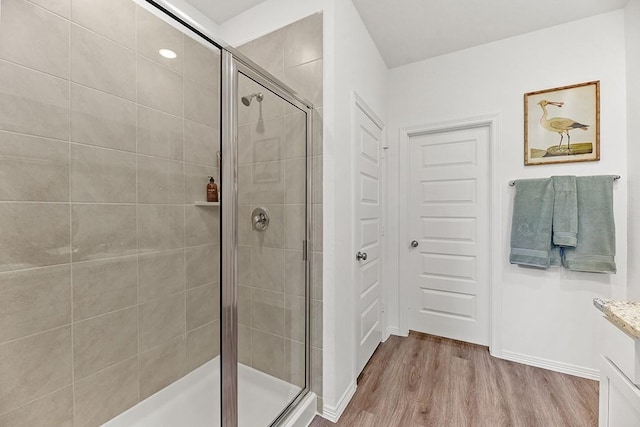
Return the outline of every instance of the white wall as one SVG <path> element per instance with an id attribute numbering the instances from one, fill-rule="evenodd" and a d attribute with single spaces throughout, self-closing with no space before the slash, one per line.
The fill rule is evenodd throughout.
<path id="1" fill-rule="evenodd" d="M 501 245 L 492 255 L 497 276 L 493 285 L 500 298 L 496 303 L 500 311 L 493 351 L 496 355 L 553 367 L 585 375 L 594 375 L 598 365 L 598 343 L 594 331 L 598 314 L 592 307 L 592 297 L 624 297 L 627 266 L 626 248 L 627 216 L 627 144 L 624 12 L 617 11 L 481 46 L 390 70 L 388 117 L 391 162 L 398 173 L 398 129 L 403 127 L 490 114 L 499 114 L 497 165 L 493 165 L 497 179 L 495 185 L 500 207 L 497 213 L 503 220 L 499 230 Z M 511 210 L 514 189 L 506 184 L 512 179 L 569 175 L 610 174 L 619 174 L 624 178 L 615 184 L 614 196 L 617 233 L 617 275 L 603 275 L 573 272 L 562 269 L 543 271 L 520 268 L 508 263 Z M 594 162 L 528 167 L 523 166 L 523 93 L 592 80 L 601 80 L 601 161 Z M 397 206 L 398 198 L 392 191 L 389 206 Z M 397 305 L 397 290 L 393 289 L 388 296 Z M 397 208 L 391 214 L 397 227 Z M 389 182 L 390 188 L 397 188 L 397 182 Z M 409 237 L 399 236 L 402 243 Z"/>
<path id="2" fill-rule="evenodd" d="M 335 75 L 335 107 L 332 111 L 325 105 L 324 172 L 324 201 L 325 205 L 324 220 L 325 277 L 324 290 L 324 345 L 325 357 L 324 398 L 327 409 L 339 411 L 334 405 L 339 402 L 346 403 L 341 395 L 355 385 L 355 358 L 356 340 L 354 329 L 356 315 L 352 277 L 355 266 L 355 249 L 352 242 L 353 191 L 352 186 L 353 164 L 351 140 L 352 128 L 352 94 L 354 90 L 382 120 L 386 122 L 387 78 L 387 68 L 351 1 L 335 1 L 333 44 L 334 56 L 332 62 L 326 64 L 328 73 Z M 331 264 L 326 265 L 329 257 Z M 328 256 L 330 250 L 333 256 Z"/>
<path id="3" fill-rule="evenodd" d="M 323 113 L 324 130 L 323 153 L 323 184 L 323 209 L 323 282 L 323 397 L 325 416 L 334 420 L 344 408 L 355 385 L 355 354 L 356 344 L 354 330 L 355 311 L 351 278 L 354 265 L 352 238 L 352 189 L 351 120 L 352 94 L 355 90 L 381 119 L 385 120 L 387 93 L 387 69 L 357 12 L 350 0 L 314 0 L 302 2 L 298 0 L 269 0 L 220 25 L 220 31 L 224 40 L 232 46 L 247 42 L 318 11 L 322 11 L 324 24 L 323 64 L 324 68 Z"/>
<path id="4" fill-rule="evenodd" d="M 637 76 L 640 76 L 640 0 L 630 0 L 625 9 L 626 52 L 627 68 L 627 103 L 628 125 L 628 137 L 629 143 L 627 161 L 628 159 L 628 201 L 629 205 L 628 214 L 628 259 L 637 261 L 640 257 L 640 169 L 638 165 L 640 157 L 640 80 Z M 629 298 L 637 300 L 640 296 L 640 262 L 630 262 L 628 269 Z"/>

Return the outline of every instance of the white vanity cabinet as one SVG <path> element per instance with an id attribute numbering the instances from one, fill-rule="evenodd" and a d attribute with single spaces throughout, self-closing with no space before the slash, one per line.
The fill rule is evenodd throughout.
<path id="1" fill-rule="evenodd" d="M 603 315 L 602 320 L 603 354 L 601 364 L 599 406 L 599 427 L 640 427 L 640 379 L 640 339 L 632 337 L 610 322 Z"/>
<path id="2" fill-rule="evenodd" d="M 631 382 L 610 360 L 603 356 L 603 362 L 600 377 L 599 427 L 640 427 L 640 389 Z"/>

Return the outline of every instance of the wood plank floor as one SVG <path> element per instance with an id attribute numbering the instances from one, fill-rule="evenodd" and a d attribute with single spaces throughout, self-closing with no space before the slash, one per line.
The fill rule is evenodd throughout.
<path id="1" fill-rule="evenodd" d="M 317 416 L 309 427 L 341 426 L 350 427 L 583 427 L 598 426 L 598 382 L 493 358 L 485 347 L 412 332 L 407 338 L 393 336 L 380 345 L 360 376 L 356 393 L 337 425 Z"/>

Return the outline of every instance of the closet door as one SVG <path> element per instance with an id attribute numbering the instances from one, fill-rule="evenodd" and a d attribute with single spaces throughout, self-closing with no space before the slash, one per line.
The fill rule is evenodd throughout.
<path id="1" fill-rule="evenodd" d="M 409 298 L 409 329 L 440 336 L 485 345 L 489 343 L 489 212 L 488 169 L 489 127 L 481 127 L 448 130 L 410 136 L 409 141 L 409 243 L 411 247 L 408 261 L 410 283 L 407 294 Z"/>

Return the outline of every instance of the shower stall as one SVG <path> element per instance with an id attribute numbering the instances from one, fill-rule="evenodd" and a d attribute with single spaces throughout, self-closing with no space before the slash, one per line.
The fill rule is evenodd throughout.
<path id="1" fill-rule="evenodd" d="M 31 0 L 0 0 L 0 426 L 50 426 L 171 427 L 303 425 L 315 412 L 315 396 L 310 391 L 311 178 L 313 105 L 231 48 L 225 47 L 153 1 L 130 0 L 54 2 Z M 209 176 L 219 184 L 219 201 L 206 201 Z"/>

